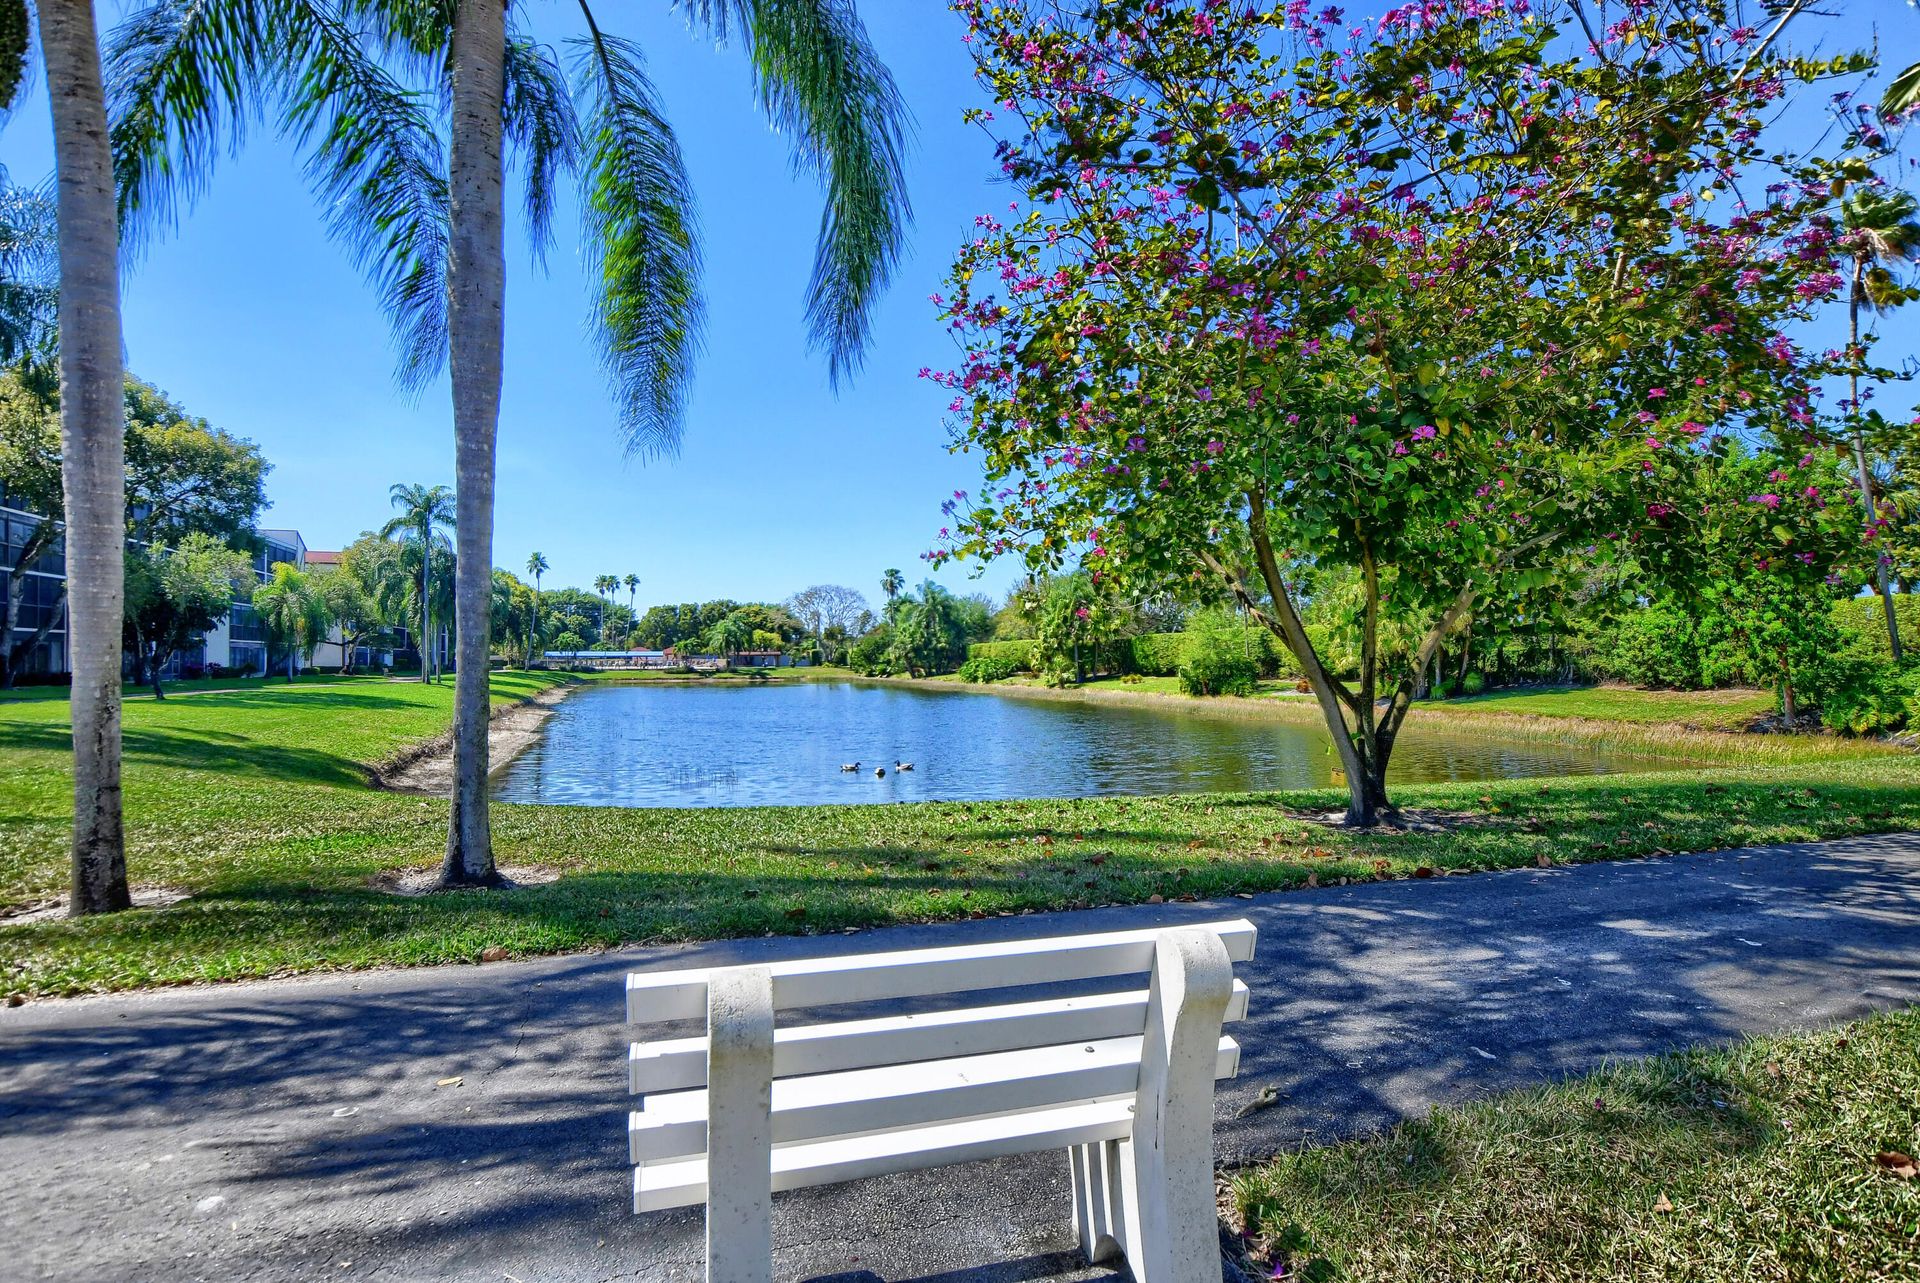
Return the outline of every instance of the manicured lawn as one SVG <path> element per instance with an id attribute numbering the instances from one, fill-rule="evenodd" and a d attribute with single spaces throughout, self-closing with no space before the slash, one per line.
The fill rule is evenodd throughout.
<path id="1" fill-rule="evenodd" d="M 1229 1200 L 1265 1277 L 1357 1283 L 1644 1283 L 1647 1279 L 1720 1283 L 1866 1283 L 1920 1278 L 1920 1182 L 1895 1157 L 1920 1154 L 1920 1013 L 1909 1009 L 1814 1035 L 1771 1037 L 1727 1049 L 1695 1050 L 1435 1113 L 1375 1138 L 1293 1153 L 1234 1177 Z"/>
<path id="2" fill-rule="evenodd" d="M 312 969 L 471 960 L 493 945 L 521 956 L 620 943 L 827 930 L 884 923 L 1280 889 L 1346 879 L 1407 877 L 1920 827 L 1920 759 L 1859 746 L 1781 741 L 1769 765 L 1656 774 L 1402 788 L 1401 804 L 1472 814 L 1472 822 L 1442 833 L 1352 834 L 1300 820 L 1289 809 L 1324 811 L 1345 800 L 1332 792 L 1057 801 L 687 810 L 495 806 L 498 859 L 560 873 L 558 880 L 517 890 L 406 898 L 378 889 L 377 875 L 436 866 L 444 839 L 445 803 L 367 788 L 365 768 L 448 726 L 452 686 L 365 680 L 128 703 L 126 714 L 128 848 L 133 881 L 192 893 L 180 904 L 76 922 L 0 926 L 0 991 L 39 994 L 281 974 Z M 0 906 L 24 907 L 64 893 L 70 783 L 64 704 L 28 700 L 0 705 Z M 528 696 L 553 678 L 506 672 L 495 676 L 496 698 Z"/>
<path id="3" fill-rule="evenodd" d="M 268 677 L 234 677 L 170 680 L 163 683 L 163 694 L 169 698 L 177 694 L 193 694 L 211 691 L 254 691 L 283 687 L 289 684 L 281 674 Z M 0 691 L 0 702 L 66 702 L 69 692 L 65 686 L 23 686 L 10 691 Z M 292 685 L 296 687 L 344 682 L 361 682 L 380 679 L 356 675 L 345 677 L 330 673 L 309 673 L 300 675 Z M 122 699 L 153 699 L 151 687 L 144 684 L 122 683 Z"/>
<path id="4" fill-rule="evenodd" d="M 1476 713 L 1587 719 L 1644 724 L 1675 723 L 1706 729 L 1736 730 L 1775 710 L 1776 700 L 1770 692 L 1738 689 L 1689 692 L 1640 690 L 1633 687 L 1586 687 L 1538 688 L 1496 692 L 1444 701 L 1426 701 L 1415 707 L 1442 712 L 1453 710 Z"/>

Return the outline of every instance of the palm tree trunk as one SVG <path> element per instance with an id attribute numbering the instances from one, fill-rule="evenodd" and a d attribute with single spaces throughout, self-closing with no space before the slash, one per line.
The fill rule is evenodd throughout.
<path id="1" fill-rule="evenodd" d="M 40 0 L 36 7 L 52 117 L 57 176 L 62 467 L 66 514 L 66 555 L 70 597 L 68 645 L 73 678 L 71 697 L 74 794 L 71 911 L 76 915 L 130 908 L 122 818 L 120 689 L 124 593 L 125 497 L 124 406 L 115 190 L 95 21 L 90 0 Z"/>
<path id="2" fill-rule="evenodd" d="M 421 629 L 418 647 L 421 663 L 420 681 L 423 685 L 430 680 L 432 665 L 430 567 L 431 535 L 431 523 L 422 527 L 421 620 Z"/>
<path id="3" fill-rule="evenodd" d="M 498 881 L 491 848 L 488 805 L 489 646 L 495 454 L 502 372 L 504 281 L 502 118 L 504 87 L 504 6 L 501 0 L 458 0 L 452 46 L 452 106 L 450 159 L 449 336 L 456 451 L 455 690 L 453 805 L 441 885 L 491 884 Z"/>

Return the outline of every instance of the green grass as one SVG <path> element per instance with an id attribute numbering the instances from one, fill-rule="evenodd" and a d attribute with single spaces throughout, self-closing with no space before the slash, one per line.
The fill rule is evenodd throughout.
<path id="1" fill-rule="evenodd" d="M 259 691 L 288 685 L 283 675 L 268 677 L 233 677 L 169 680 L 163 683 L 163 694 L 169 698 L 179 694 L 197 694 L 212 691 Z M 64 704 L 70 691 L 64 686 L 24 686 L 9 690 L 0 690 L 0 703 L 17 702 L 52 702 Z M 343 682 L 361 682 L 381 679 L 355 675 L 346 677 L 331 673 L 307 673 L 300 676 L 293 684 L 295 688 Z M 122 699 L 154 699 L 151 687 L 145 684 L 122 683 Z"/>
<path id="2" fill-rule="evenodd" d="M 1401 804 L 1471 814 L 1474 821 L 1445 833 L 1353 834 L 1305 822 L 1289 811 L 1325 811 L 1345 802 L 1337 792 L 974 803 L 686 810 L 494 806 L 499 862 L 554 870 L 559 880 L 510 891 L 399 898 L 373 885 L 377 875 L 436 866 L 443 846 L 445 803 L 368 788 L 367 768 L 448 726 L 452 687 L 365 679 L 130 703 L 125 709 L 127 849 L 134 882 L 190 893 L 180 904 L 91 919 L 0 926 L 0 991 L 35 995 L 274 975 L 319 969 L 471 960 L 489 946 L 528 955 L 624 943 L 754 935 L 1282 889 L 1349 879 L 1415 877 L 1920 827 L 1920 759 L 1855 745 L 1856 758 L 1831 757 L 1837 742 L 1784 740 L 1769 764 L 1648 775 L 1406 787 L 1396 792 Z M 20 908 L 64 894 L 70 792 L 65 704 L 49 700 L 0 704 L 0 906 Z M 496 699 L 526 697 L 554 678 L 507 672 L 494 675 Z M 1739 745 L 1777 737 L 1717 737 Z"/>
<path id="3" fill-rule="evenodd" d="M 1377 1137 L 1291 1153 L 1232 1178 L 1230 1206 L 1264 1275 L 1307 1281 L 1462 1283 L 1869 1283 L 1920 1278 L 1920 1180 L 1903 1178 L 1876 1161 L 1879 1153 L 1920 1154 L 1920 1012 L 1910 1009 L 1823 1033 L 1758 1039 L 1733 1048 L 1695 1050 L 1441 1111 Z"/>
<path id="4" fill-rule="evenodd" d="M 1669 723 L 1709 730 L 1738 730 L 1776 709 L 1772 693 L 1745 689 L 1681 692 L 1605 686 L 1538 688 L 1496 692 L 1444 701 L 1427 701 L 1415 706 L 1422 709 L 1558 718 L 1576 718 L 1640 724 Z"/>

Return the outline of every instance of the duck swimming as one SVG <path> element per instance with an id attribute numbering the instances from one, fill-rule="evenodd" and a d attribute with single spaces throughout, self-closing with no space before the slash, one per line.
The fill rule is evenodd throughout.
<path id="1" fill-rule="evenodd" d="M 896 772 L 909 772 L 914 770 L 914 764 L 896 761 L 894 768 Z"/>
<path id="2" fill-rule="evenodd" d="M 849 773 L 856 772 L 860 769 L 861 765 L 858 761 L 848 764 L 844 764 L 839 767 L 840 771 Z"/>

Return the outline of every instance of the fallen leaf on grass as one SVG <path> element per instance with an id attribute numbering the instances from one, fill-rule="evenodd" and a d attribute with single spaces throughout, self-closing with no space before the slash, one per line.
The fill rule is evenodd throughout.
<path id="1" fill-rule="evenodd" d="M 1913 1157 L 1899 1151 L 1882 1151 L 1876 1155 L 1876 1163 L 1892 1175 L 1903 1180 L 1911 1180 L 1920 1175 L 1920 1168 Z"/>
<path id="2" fill-rule="evenodd" d="M 506 948 L 497 945 L 485 948 L 480 954 L 480 962 L 487 963 L 505 961 L 510 955 Z"/>
<path id="3" fill-rule="evenodd" d="M 1656 1213 L 1668 1213 L 1674 1211 L 1674 1205 L 1663 1192 L 1658 1197 L 1652 1208 Z"/>
<path id="4" fill-rule="evenodd" d="M 1552 867 L 1552 861 L 1549 855 L 1541 854 L 1536 857 L 1536 863 L 1539 868 L 1548 868 Z"/>
<path id="5" fill-rule="evenodd" d="M 1435 870 L 1427 866 L 1419 866 L 1413 872 L 1414 878 L 1432 878 L 1435 874 Z"/>

